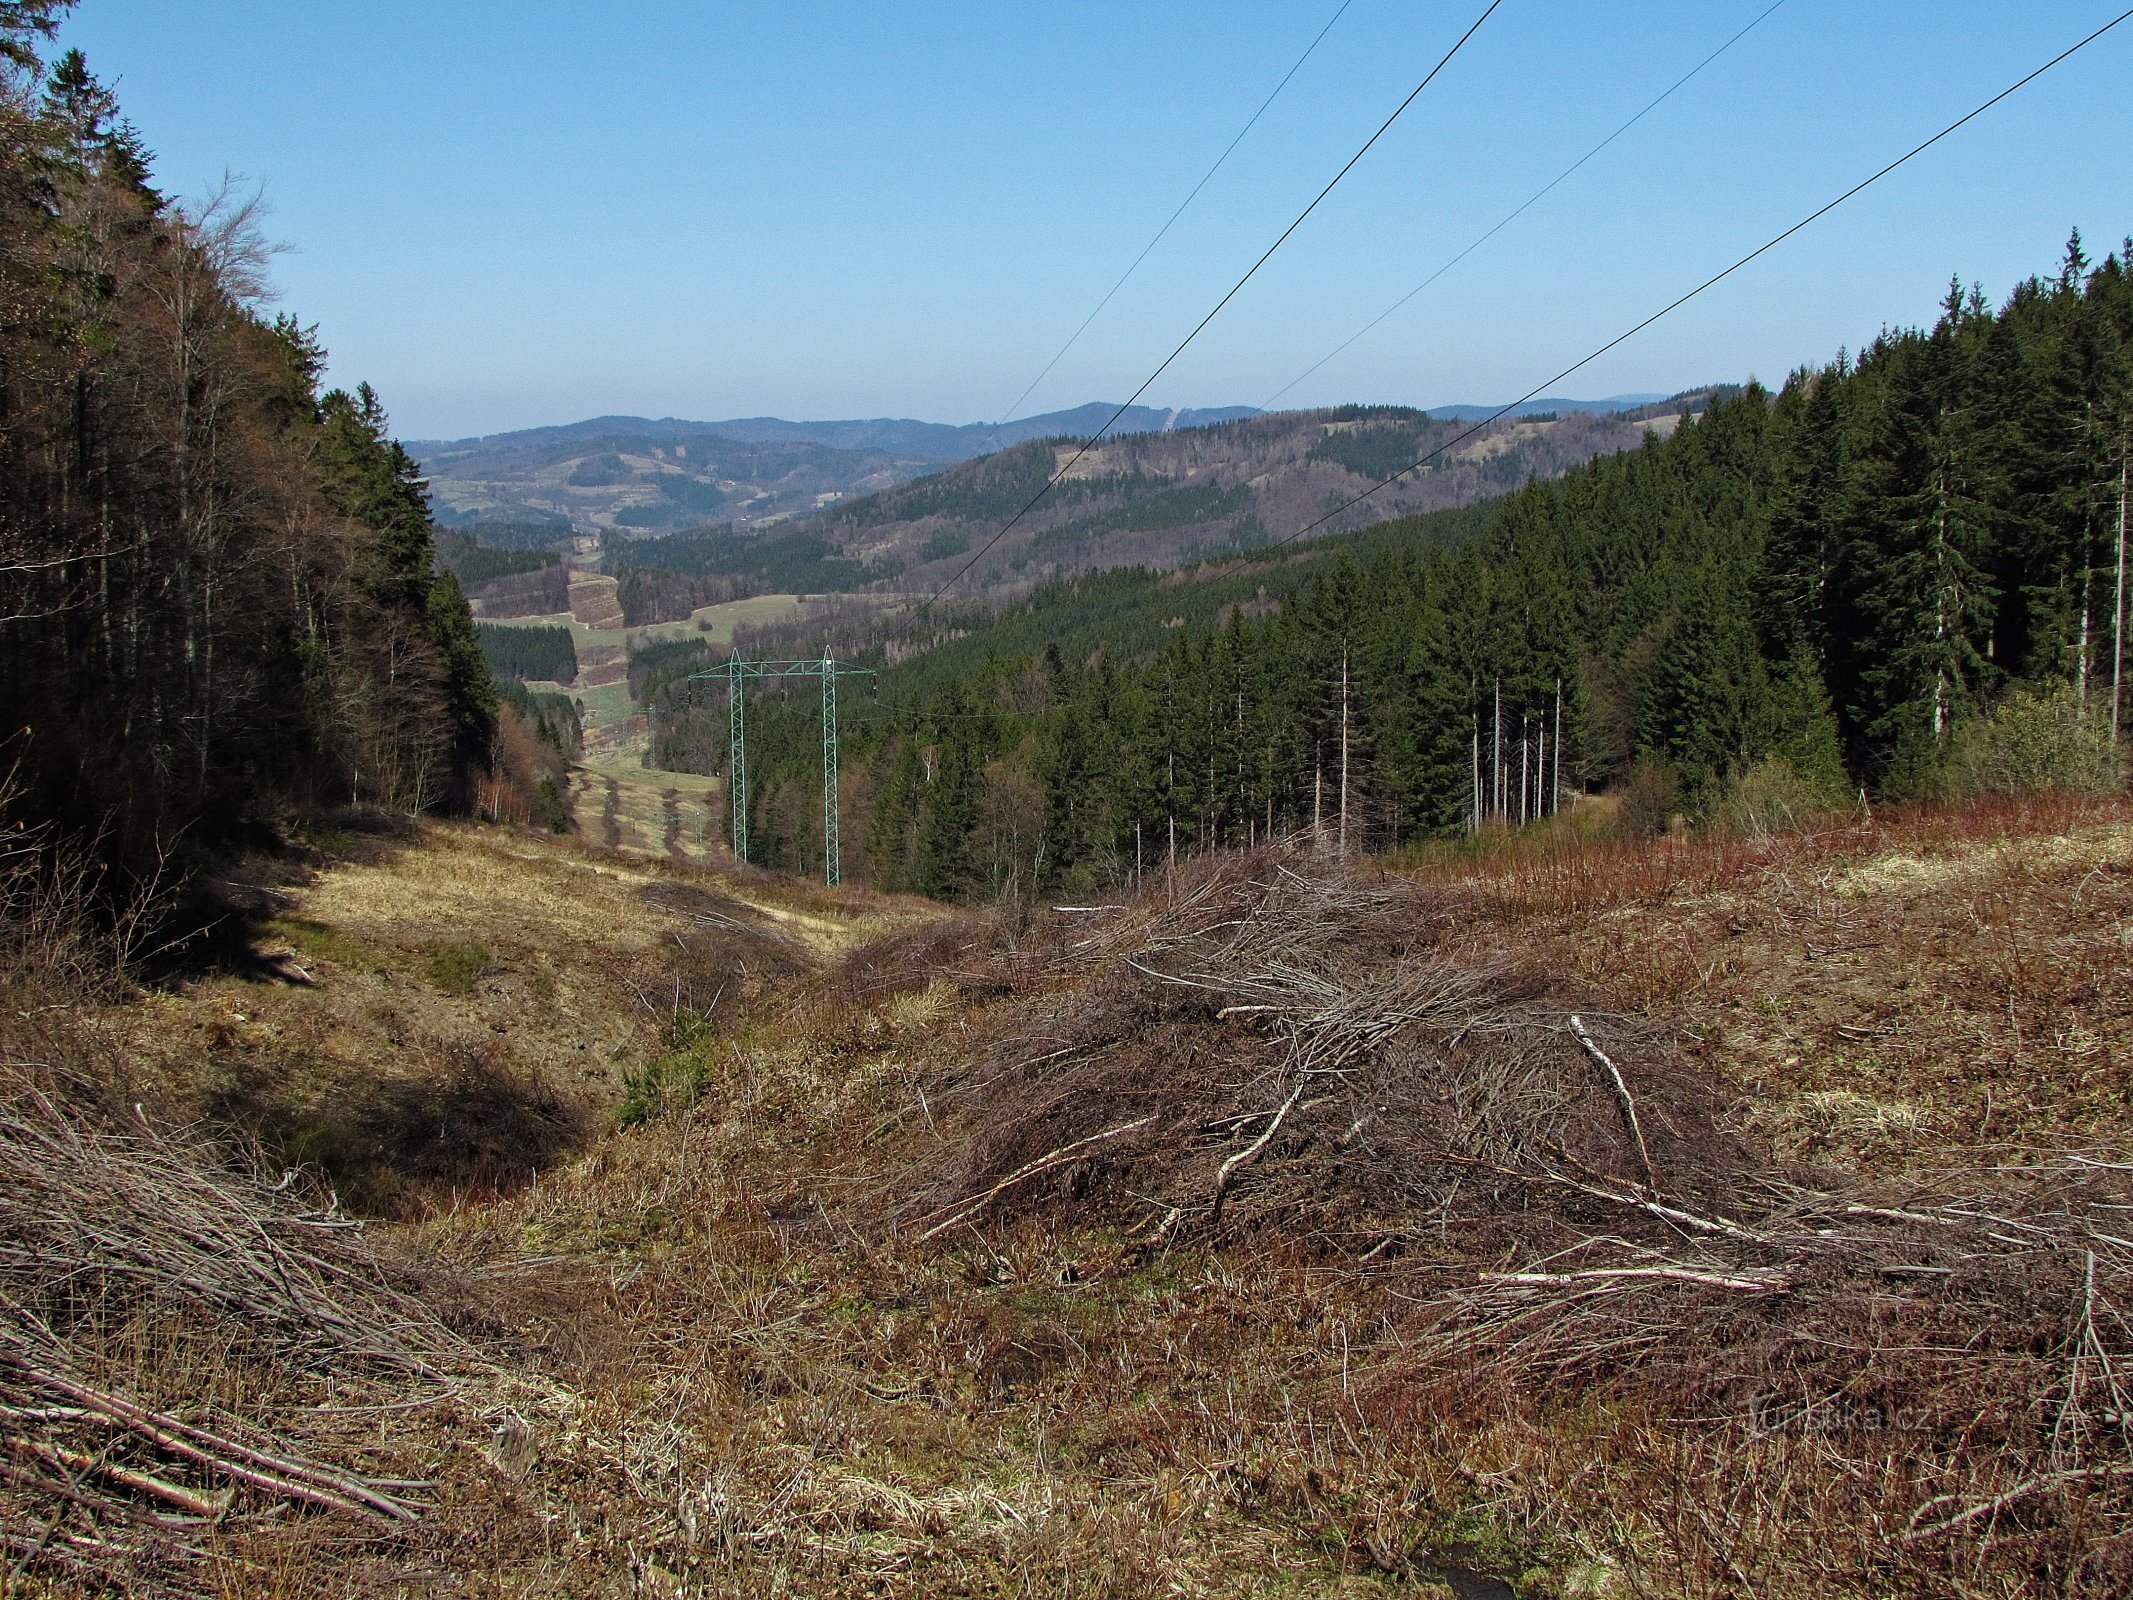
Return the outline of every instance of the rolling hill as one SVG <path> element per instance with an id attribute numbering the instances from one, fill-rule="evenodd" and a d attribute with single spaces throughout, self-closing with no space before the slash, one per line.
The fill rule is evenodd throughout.
<path id="1" fill-rule="evenodd" d="M 711 422 L 617 416 L 467 439 L 416 441 L 409 446 L 427 476 L 440 523 L 495 533 L 490 542 L 561 542 L 573 533 L 625 539 L 655 536 L 716 521 L 747 529 L 770 525 L 1037 437 L 1084 435 L 1100 427 L 1115 407 L 1096 403 L 1001 424 L 950 425 L 903 419 L 797 422 L 768 417 Z M 1198 427 L 1254 415 L 1250 408 L 1173 411 L 1135 405 L 1118 421 L 1120 430 L 1142 432 Z"/>
<path id="2" fill-rule="evenodd" d="M 1025 580 L 1125 563 L 1161 567 L 1284 539 L 1425 454 L 1452 444 L 1447 455 L 1324 523 L 1319 532 L 1345 531 L 1385 518 L 1470 504 L 1608 453 L 1636 447 L 1649 431 L 1664 436 L 1685 412 L 1702 408 L 1713 391 L 1701 390 L 1620 411 L 1540 412 L 1501 421 L 1463 438 L 1472 425 L 1407 408 L 1358 406 L 1255 415 L 1219 424 L 1106 437 L 986 555 L 976 578 Z M 1072 458 L 1078 441 L 1057 437 L 1034 440 L 787 522 L 779 540 L 846 564 L 852 586 L 891 580 L 918 589 L 955 573 Z M 628 552 L 630 563 L 687 570 L 720 570 L 694 548 L 707 536 L 737 550 L 735 527 Z"/>

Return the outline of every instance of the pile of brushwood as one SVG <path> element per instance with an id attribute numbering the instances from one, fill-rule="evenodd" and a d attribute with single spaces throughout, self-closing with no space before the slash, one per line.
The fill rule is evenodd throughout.
<path id="1" fill-rule="evenodd" d="M 1979 1147 L 1966 1167 L 1877 1180 L 1786 1164 L 1754 1143 L 1720 1085 L 1570 979 L 1524 967 L 1477 920 L 1461 887 L 1366 881 L 1301 851 L 1219 858 L 1131 905 L 1041 916 L 956 952 L 940 929 L 928 954 L 973 992 L 992 987 L 1012 1025 L 931 1096 L 948 1140 L 888 1197 L 902 1235 L 951 1243 L 1020 1225 L 1112 1227 L 1140 1248 L 1267 1249 L 1378 1283 L 1393 1333 L 1353 1381 L 1359 1409 L 1385 1425 L 1481 1431 L 1512 1415 L 1571 1427 L 1584 1444 L 1545 1463 L 1520 1515 L 1614 1518 L 1628 1563 L 1642 1542 L 1703 1546 L 1697 1566 L 1738 1584 L 1782 1543 L 1786 1562 L 1847 1586 L 1869 1571 L 1919 1593 L 2039 1582 L 2055 1592 L 2122 1592 L 2133 1579 L 2133 1326 L 2133 1163 L 2106 1149 Z"/>
<path id="2" fill-rule="evenodd" d="M 394 1477 L 380 1419 L 439 1397 L 479 1362 L 434 1310 L 435 1286 L 381 1256 L 358 1226 L 295 1174 L 271 1175 L 196 1131 L 170 1125 L 129 1093 L 123 1067 L 98 1046 L 94 1008 L 121 997 L 142 922 L 98 902 L 91 856 L 42 829 L 0 833 L 0 1593 L 28 1581 L 74 1583 L 98 1592 L 219 1593 L 274 1550 L 285 1563 L 408 1527 L 423 1509 L 424 1485 Z"/>

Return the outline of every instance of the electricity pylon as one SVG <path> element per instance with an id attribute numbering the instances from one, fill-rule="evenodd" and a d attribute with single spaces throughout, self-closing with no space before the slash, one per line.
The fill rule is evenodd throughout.
<path id="1" fill-rule="evenodd" d="M 821 678 L 823 699 L 824 838 L 826 883 L 833 888 L 841 882 L 837 682 L 840 677 L 871 676 L 873 671 L 841 665 L 829 657 L 803 661 L 747 661 L 736 654 L 729 656 L 723 674 L 717 671 L 690 675 L 696 680 L 712 679 L 722 675 L 727 678 L 730 741 L 729 798 L 732 820 L 732 849 L 737 863 L 748 860 L 745 719 L 745 683 L 749 677 L 785 678 L 815 676 Z"/>

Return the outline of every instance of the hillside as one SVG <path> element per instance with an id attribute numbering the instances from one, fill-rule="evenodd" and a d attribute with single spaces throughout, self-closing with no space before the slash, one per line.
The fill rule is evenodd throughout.
<path id="1" fill-rule="evenodd" d="M 854 495 L 866 495 L 957 462 L 1028 439 L 1094 430 L 1115 408 L 1093 404 L 998 425 L 947 425 L 905 420 L 794 422 L 764 417 L 708 422 L 616 416 L 467 439 L 415 441 L 408 446 L 427 476 L 442 523 L 526 538 L 545 524 L 558 544 L 572 531 L 627 540 L 717 521 L 746 529 L 780 522 Z M 1133 406 L 1119 425 L 1138 430 L 1193 427 L 1250 414 L 1249 407 L 1180 412 Z"/>
<path id="2" fill-rule="evenodd" d="M 369 385 L 323 390 L 320 336 L 269 302 L 257 198 L 178 199 L 77 49 L 44 64 L 66 0 L 0 3 L 0 1600 L 474 1600 L 1735 1600 L 2106 1600 L 2133 1593 L 2133 831 L 2124 625 L 2133 489 L 2133 247 L 2020 282 L 2001 305 L 1952 286 L 1939 316 L 1786 379 L 1466 423 L 1402 408 L 1136 414 L 1080 455 L 1100 406 L 982 432 L 901 421 L 592 422 L 408 451 Z M 1327 509 L 1426 454 L 1431 468 L 1338 519 Z"/>
<path id="3" fill-rule="evenodd" d="M 968 582 L 1015 581 L 1106 566 L 1173 567 L 1211 554 L 1247 549 L 1284 537 L 1377 481 L 1463 434 L 1471 426 L 1396 407 L 1344 407 L 1329 410 L 1271 413 L 1188 429 L 1108 435 L 989 553 Z M 790 522 L 778 531 L 784 546 L 855 564 L 816 586 L 845 588 L 887 582 L 922 590 L 943 582 L 1020 510 L 1080 447 L 1073 437 L 1034 440 Z M 1542 413 L 1493 425 L 1463 441 L 1450 454 L 1326 525 L 1327 534 L 1405 514 L 1465 505 L 1671 430 L 1682 414 L 1707 404 L 1709 391 L 1619 412 Z M 633 566 L 672 571 L 733 571 L 751 557 L 729 530 L 713 529 L 675 542 L 631 548 L 616 558 Z"/>
<path id="4" fill-rule="evenodd" d="M 795 423 L 773 418 L 734 419 L 705 425 L 728 437 L 749 442 L 804 441 L 851 449 L 879 449 L 921 456 L 946 463 L 971 459 L 1033 438 L 1084 435 L 1102 426 L 1118 408 L 1110 403 L 1092 402 L 1076 408 L 1018 418 L 1007 422 L 954 425 L 895 419 Z M 1206 426 L 1255 415 L 1252 407 L 1189 408 L 1181 410 L 1134 405 L 1126 407 L 1115 427 L 1122 432 L 1152 432 Z"/>
<path id="5" fill-rule="evenodd" d="M 886 710 L 844 742 L 848 792 L 868 797 L 867 847 L 844 860 L 871 883 L 983 899 L 1032 877 L 1045 892 L 1100 899 L 1161 841 L 1192 851 L 1318 828 L 1332 808 L 1372 850 L 1532 820 L 1584 792 L 1628 795 L 1647 828 L 1707 824 L 1735 806 L 1813 816 L 1857 801 L 1980 793 L 2041 781 L 2101 794 L 2122 782 L 2124 622 L 2113 617 L 2123 556 L 2127 374 L 2133 373 L 2133 275 L 2118 254 L 2091 264 L 2074 241 L 2059 273 L 2024 281 L 1995 309 L 1977 292 L 1955 293 L 1931 328 L 1889 330 L 1858 354 L 1719 398 L 1643 448 L 1598 457 L 1473 508 L 1378 523 L 1327 560 L 1208 561 L 1159 580 L 1125 573 L 1035 586 L 1011 603 L 944 607 L 919 636 L 850 633 Z M 750 725 L 767 757 L 752 765 L 751 836 L 810 860 L 820 824 L 802 804 L 813 744 L 770 713 Z M 873 501 L 916 510 L 948 484 L 1004 492 L 1005 453 Z M 1094 534 L 1153 566 L 1173 532 L 1136 529 Z M 1093 534 L 1107 513 L 1067 506 L 1054 527 Z M 720 716 L 717 698 L 673 710 L 674 723 Z M 703 735 L 674 743 L 719 767 L 719 750 Z M 865 503 L 836 515 L 865 533 Z"/>
<path id="6" fill-rule="evenodd" d="M 852 494 L 870 493 L 934 469 L 929 458 L 871 450 L 850 450 L 798 440 L 747 443 L 720 436 L 698 424 L 613 418 L 574 427 L 411 447 L 424 471 L 440 521 L 480 536 L 488 529 L 549 529 L 548 540 L 563 545 L 574 531 L 625 541 L 718 520 L 753 525 L 782 520 Z"/>
<path id="7" fill-rule="evenodd" d="M 44 1217 L 46 1248 L 0 1258 L 11 1298 L 72 1331 L 64 1368 L 4 1324 L 0 1392 L 20 1435 L 0 1524 L 35 1572 L 242 1598 L 343 1587 L 461 1595 L 1059 1595 L 1969 1596 L 2123 1590 L 2128 1509 L 2111 1375 L 2133 1356 L 2113 1308 L 2133 1289 L 2123 1238 L 2133 823 L 2124 807 L 2053 804 L 1914 814 L 1760 842 L 1620 839 L 1599 811 L 1481 853 L 1348 872 L 1298 847 L 1200 861 L 1089 913 L 1026 905 L 970 914 L 463 827 L 340 833 L 305 862 L 249 863 L 225 887 L 252 904 L 224 964 L 131 996 L 80 997 L 55 1031 L 53 968 L 15 966 L 0 1027 L 10 1058 L 127 1075 L 109 1130 L 52 1141 L 1 1190 L 14 1226 Z M 6 1101 L 21 1138 L 45 1137 L 49 1100 Z M 260 1152 L 223 1165 L 206 1131 L 234 1126 Z M 327 1210 L 300 1158 L 355 1211 Z"/>

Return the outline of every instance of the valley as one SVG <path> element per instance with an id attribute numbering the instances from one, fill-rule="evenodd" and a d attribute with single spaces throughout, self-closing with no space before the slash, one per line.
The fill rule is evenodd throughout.
<path id="1" fill-rule="evenodd" d="M 443 14 L 0 0 L 0 1600 L 980 1600 L 2110 1600 L 2133 1590 L 2133 236 L 2101 255 L 2057 218 L 2123 209 L 2117 17 L 2004 6 L 1918 41 L 1873 8 L 1337 10 L 1120 8 L 1102 15 L 740 6 Z M 302 183 L 295 267 L 257 184 L 174 190 L 168 173 L 222 169 L 233 132 Z M 1015 391 L 1132 399 L 953 425 L 875 410 L 964 415 Z M 1841 104 L 1812 137 L 1728 138 Z M 1498 392 L 1507 406 L 1367 401 Z"/>

